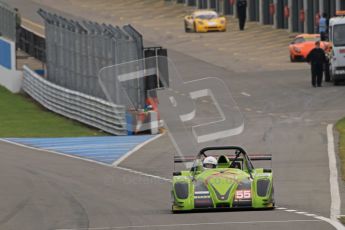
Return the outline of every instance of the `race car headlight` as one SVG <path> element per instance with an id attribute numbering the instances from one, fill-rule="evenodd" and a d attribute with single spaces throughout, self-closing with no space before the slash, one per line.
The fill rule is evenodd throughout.
<path id="1" fill-rule="evenodd" d="M 266 179 L 261 179 L 257 181 L 257 195 L 263 197 L 265 197 L 267 194 L 269 188 L 270 182 L 270 180 Z"/>
<path id="2" fill-rule="evenodd" d="M 298 53 L 302 52 L 301 51 L 301 49 L 297 47 L 294 47 L 294 51 Z"/>
<path id="3" fill-rule="evenodd" d="M 178 199 L 184 199 L 188 198 L 188 194 L 189 192 L 188 187 L 188 183 L 184 183 L 179 182 L 175 183 L 174 187 L 176 195 Z"/>

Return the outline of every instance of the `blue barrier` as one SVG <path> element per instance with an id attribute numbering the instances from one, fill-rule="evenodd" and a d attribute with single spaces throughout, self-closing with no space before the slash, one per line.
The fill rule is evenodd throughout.
<path id="1" fill-rule="evenodd" d="M 10 70 L 12 69 L 11 56 L 11 47 L 10 43 L 0 38 L 0 65 Z"/>
<path id="2" fill-rule="evenodd" d="M 126 111 L 126 115 L 127 131 L 127 135 L 133 135 L 135 134 L 133 130 L 133 115 L 131 113 L 127 112 Z"/>
<path id="3" fill-rule="evenodd" d="M 44 76 L 45 75 L 45 71 L 42 69 L 37 69 L 33 71 L 36 71 L 34 72 L 41 76 Z"/>

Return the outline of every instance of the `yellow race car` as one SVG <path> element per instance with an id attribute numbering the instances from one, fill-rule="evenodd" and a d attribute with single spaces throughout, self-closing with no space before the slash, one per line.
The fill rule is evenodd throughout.
<path id="1" fill-rule="evenodd" d="M 198 32 L 219 31 L 225 32 L 226 30 L 227 25 L 226 18 L 224 17 L 219 16 L 217 12 L 210 10 L 196 10 L 198 11 L 194 11 L 191 15 L 185 16 L 184 21 L 185 32 L 192 32 L 190 31 Z"/>

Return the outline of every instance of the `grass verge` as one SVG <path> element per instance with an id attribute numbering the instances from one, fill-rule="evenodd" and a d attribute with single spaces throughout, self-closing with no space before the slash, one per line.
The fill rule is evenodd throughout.
<path id="1" fill-rule="evenodd" d="M 27 96 L 20 94 L 13 94 L 4 88 L 0 86 L 0 137 L 68 137 L 91 136 L 99 136 L 108 135 L 103 132 L 93 128 L 88 127 L 80 123 L 56 114 L 46 109 Z"/>
<path id="2" fill-rule="evenodd" d="M 335 127 L 339 133 L 339 157 L 340 157 L 342 180 L 344 180 L 345 182 L 345 118 L 343 118 L 337 122 Z"/>

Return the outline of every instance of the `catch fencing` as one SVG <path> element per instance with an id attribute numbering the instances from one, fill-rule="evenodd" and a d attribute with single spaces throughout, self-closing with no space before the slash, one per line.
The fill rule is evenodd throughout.
<path id="1" fill-rule="evenodd" d="M 21 26 L 21 28 L 20 33 L 16 35 L 20 37 L 16 40 L 18 40 L 18 44 L 19 48 L 30 56 L 35 58 L 43 63 L 45 63 L 45 41 L 44 37 L 41 36 L 43 35 L 38 34 L 26 27 L 25 26 Z"/>
<path id="2" fill-rule="evenodd" d="M 47 74 L 47 78 L 49 81 L 66 88 L 84 93 L 98 98 L 107 99 L 98 81 L 98 76 L 99 72 L 102 68 L 143 58 L 143 40 L 141 34 L 136 31 L 132 26 L 128 25 L 122 28 L 115 26 L 88 21 L 79 21 L 67 19 L 58 15 L 49 13 L 41 9 L 37 12 L 45 21 L 46 56 Z M 125 87 L 129 88 L 124 90 L 131 93 L 130 97 L 136 102 L 135 108 L 139 109 L 144 108 L 145 104 L 145 88 L 140 78 L 137 82 L 132 82 Z M 120 86 L 114 86 L 114 90 L 119 90 Z"/>
<path id="3" fill-rule="evenodd" d="M 101 99 L 90 96 L 76 91 L 70 90 L 54 84 L 44 79 L 28 68 L 29 67 L 24 66 L 23 71 L 24 75 L 23 86 L 23 90 L 43 106 L 50 110 L 69 118 L 73 119 L 91 126 L 96 127 L 109 133 L 117 135 L 127 135 L 126 112 L 125 106 L 116 105 Z"/>
<path id="4" fill-rule="evenodd" d="M 5 37 L 13 41 L 16 41 L 16 12 L 10 6 L 5 3 L 1 1 L 0 2 L 0 35 Z"/>

